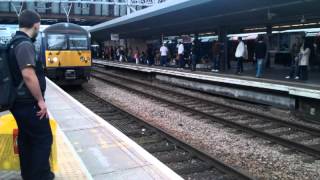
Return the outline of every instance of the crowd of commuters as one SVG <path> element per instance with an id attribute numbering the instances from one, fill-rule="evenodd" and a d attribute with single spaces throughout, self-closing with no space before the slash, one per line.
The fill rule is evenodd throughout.
<path id="1" fill-rule="evenodd" d="M 141 50 L 137 47 L 133 50 L 130 46 L 127 50 L 123 47 L 108 47 L 104 49 L 103 56 L 107 59 L 117 60 L 120 62 L 132 62 L 138 64 L 156 65 L 165 66 L 174 66 L 179 70 L 184 69 L 188 65 L 191 71 L 195 71 L 198 63 L 203 60 L 204 56 L 202 52 L 202 46 L 200 41 L 197 37 L 192 41 L 191 45 L 182 43 L 182 41 L 178 41 L 176 46 L 172 46 L 165 42 L 159 47 L 148 45 L 145 51 Z M 268 61 L 268 45 L 263 35 L 259 35 L 254 43 L 248 44 L 240 37 L 238 38 L 238 42 L 235 47 L 236 47 L 233 51 L 233 57 L 229 57 L 227 61 L 228 68 L 231 68 L 230 59 L 235 59 L 236 61 L 235 74 L 239 75 L 244 72 L 244 62 L 252 61 L 256 66 L 255 77 L 259 78 L 263 77 Z M 290 79 L 308 80 L 309 59 L 311 55 L 318 51 L 316 45 L 311 39 L 302 38 L 302 39 L 297 38 L 296 41 L 291 48 L 291 55 L 292 55 L 289 75 L 285 78 Z M 211 71 L 216 73 L 220 71 L 222 63 L 221 62 L 224 57 L 224 43 L 217 41 L 213 41 L 211 47 L 211 51 L 208 56 L 211 61 Z"/>
<path id="2" fill-rule="evenodd" d="M 317 55 L 317 45 L 310 39 L 302 38 L 302 42 L 299 38 L 296 38 L 296 40 L 291 49 L 292 61 L 291 60 L 290 72 L 288 76 L 285 78 L 290 79 L 295 79 L 308 80 L 308 69 L 311 55 L 312 51 L 314 55 Z"/>
<path id="3" fill-rule="evenodd" d="M 301 39 L 297 38 L 291 48 L 290 69 L 289 75 L 285 79 L 289 79 L 304 80 L 302 81 L 308 80 L 310 65 L 310 59 L 313 58 L 319 61 L 319 48 L 316 42 L 312 38 L 308 38 L 302 37 Z M 266 68 L 266 60 L 268 56 L 267 45 L 266 41 L 264 40 L 264 36 L 259 35 L 254 45 L 253 49 L 253 59 L 256 64 L 256 77 L 259 78 L 263 76 L 264 69 Z M 236 70 L 235 74 L 240 74 L 244 72 L 243 65 L 243 61 L 248 59 L 248 47 L 244 42 L 241 37 L 239 37 L 237 47 L 234 55 L 237 62 Z M 217 66 L 213 64 L 213 71 L 217 72 Z M 217 58 L 214 56 L 214 61 L 215 63 Z"/>
<path id="4" fill-rule="evenodd" d="M 102 50 L 101 55 L 102 58 L 105 59 L 115 60 L 121 62 L 130 62 L 138 64 L 144 64 L 153 65 L 154 63 L 155 54 L 156 52 L 150 46 L 147 50 L 147 53 L 143 51 L 142 51 L 137 47 L 133 49 L 134 48 L 125 48 L 122 46 L 115 47 L 113 46 L 109 46 L 111 47 L 106 47 Z"/>

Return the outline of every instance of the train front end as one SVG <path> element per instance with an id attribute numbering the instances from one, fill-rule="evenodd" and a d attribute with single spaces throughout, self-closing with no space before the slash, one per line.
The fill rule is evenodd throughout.
<path id="1" fill-rule="evenodd" d="M 68 23 L 59 23 L 49 27 L 43 32 L 42 37 L 42 42 L 44 50 L 43 56 L 45 67 L 47 77 L 53 80 L 60 85 L 80 85 L 85 82 L 89 80 L 92 63 L 91 53 L 90 48 L 90 34 L 84 29 L 80 26 L 74 24 Z"/>

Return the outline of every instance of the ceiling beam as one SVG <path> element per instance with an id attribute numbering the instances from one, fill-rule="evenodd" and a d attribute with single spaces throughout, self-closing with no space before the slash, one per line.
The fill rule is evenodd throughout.
<path id="1" fill-rule="evenodd" d="M 51 3 L 68 3 L 87 4 L 91 4 L 110 5 L 121 5 L 140 6 L 152 6 L 159 3 L 166 1 L 164 0 L 84 0 L 86 1 L 80 0 L 9 0 L 5 2 L 32 2 Z"/>

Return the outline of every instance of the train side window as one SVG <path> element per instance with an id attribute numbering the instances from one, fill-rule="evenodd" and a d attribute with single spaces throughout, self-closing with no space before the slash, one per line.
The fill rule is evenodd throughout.
<path id="1" fill-rule="evenodd" d="M 50 50 L 66 50 L 67 48 L 67 39 L 65 35 L 59 34 L 50 34 L 52 35 L 47 35 L 47 49 Z"/>
<path id="2" fill-rule="evenodd" d="M 69 42 L 70 50 L 87 50 L 89 48 L 88 45 L 88 40 L 87 36 L 81 35 L 69 35 Z"/>

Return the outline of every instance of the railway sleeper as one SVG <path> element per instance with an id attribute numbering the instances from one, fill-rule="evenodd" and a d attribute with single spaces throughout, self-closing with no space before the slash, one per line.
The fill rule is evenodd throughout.
<path id="1" fill-rule="evenodd" d="M 197 163 L 191 163 L 183 162 L 183 165 L 180 165 L 175 167 L 174 164 L 176 163 L 171 163 L 167 165 L 179 174 L 186 174 L 184 175 L 198 173 L 208 171 L 213 168 L 211 165 L 204 163 L 199 162 Z M 182 162 L 178 163 L 181 164 L 182 164 Z"/>
<path id="2" fill-rule="evenodd" d="M 176 146 L 172 144 L 167 144 L 169 145 L 159 146 L 153 146 L 155 145 L 149 146 L 149 145 L 147 146 L 143 146 L 148 152 L 152 153 L 161 152 L 172 151 L 176 150 L 177 147 Z"/>
<path id="3" fill-rule="evenodd" d="M 193 158 L 194 157 L 189 154 L 183 154 L 175 155 L 175 154 L 171 156 L 161 156 L 161 155 L 156 157 L 162 162 L 167 164 L 169 163 L 180 162 L 184 162 L 189 160 Z"/>

